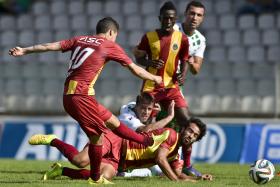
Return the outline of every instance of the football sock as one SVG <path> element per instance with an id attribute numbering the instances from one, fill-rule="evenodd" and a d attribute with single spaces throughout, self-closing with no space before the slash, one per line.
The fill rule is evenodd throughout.
<path id="1" fill-rule="evenodd" d="M 80 170 L 70 168 L 64 167 L 62 171 L 62 175 L 65 176 L 67 176 L 73 179 L 83 179 L 87 180 L 90 176 L 90 170 L 84 169 L 78 169 Z"/>
<path id="2" fill-rule="evenodd" d="M 186 148 L 183 144 L 182 148 L 182 152 L 183 156 L 184 164 L 185 167 L 190 167 L 191 165 L 191 157 L 192 147 L 188 148 Z"/>
<path id="3" fill-rule="evenodd" d="M 89 146 L 89 150 L 88 152 L 90 160 L 90 169 L 91 167 L 90 173 L 90 177 L 95 181 L 97 181 L 100 177 L 100 167 L 102 159 L 102 145 L 97 145 L 90 143 Z"/>
<path id="4" fill-rule="evenodd" d="M 112 130 L 114 133 L 122 138 L 136 142 L 146 146 L 149 146 L 153 145 L 153 139 L 151 137 L 145 136 L 141 134 L 136 133 L 136 132 L 129 128 L 127 126 L 122 123 L 120 123 L 120 126 Z"/>
<path id="5" fill-rule="evenodd" d="M 52 140 L 50 144 L 52 146 L 57 148 L 71 163 L 72 161 L 74 156 L 78 154 L 79 152 L 75 147 L 60 140 L 56 138 L 57 139 Z"/>

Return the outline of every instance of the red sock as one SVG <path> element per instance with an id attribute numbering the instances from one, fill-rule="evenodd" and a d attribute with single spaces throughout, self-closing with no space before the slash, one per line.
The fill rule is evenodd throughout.
<path id="1" fill-rule="evenodd" d="M 93 180 L 97 181 L 100 177 L 100 167 L 102 159 L 102 145 L 98 145 L 92 144 L 90 142 L 89 146 L 89 150 L 88 150 L 90 161 L 90 168 L 91 168 L 90 172 L 90 176 Z"/>
<path id="2" fill-rule="evenodd" d="M 90 170 L 84 169 L 76 170 L 78 169 L 73 169 L 65 167 L 64 167 L 62 171 L 62 175 L 65 176 L 67 176 L 73 179 L 83 179 L 87 180 L 90 176 Z"/>
<path id="3" fill-rule="evenodd" d="M 122 138 L 136 142 L 142 144 L 146 146 L 149 146 L 153 144 L 153 139 L 151 137 L 145 136 L 141 134 L 139 134 L 132 130 L 122 123 L 120 123 L 120 126 L 111 131 L 115 132 L 114 133 Z"/>
<path id="4" fill-rule="evenodd" d="M 74 156 L 78 154 L 79 153 L 77 149 L 73 146 L 62 141 L 58 139 L 55 139 L 51 141 L 50 145 L 57 148 L 71 163 L 72 161 Z"/>
<path id="5" fill-rule="evenodd" d="M 182 151 L 183 155 L 184 165 L 186 167 L 190 167 L 191 165 L 191 158 L 192 146 L 189 148 L 184 147 L 186 146 L 182 146 Z"/>

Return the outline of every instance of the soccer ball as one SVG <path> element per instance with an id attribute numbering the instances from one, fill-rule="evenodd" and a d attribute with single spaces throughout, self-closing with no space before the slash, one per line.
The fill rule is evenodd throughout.
<path id="1" fill-rule="evenodd" d="M 274 165 L 269 161 L 264 159 L 262 159 L 255 161 L 255 162 L 251 167 L 249 171 L 249 175 L 252 181 L 253 180 L 255 183 L 260 184 L 264 184 L 268 182 L 274 177 L 275 171 Z"/>

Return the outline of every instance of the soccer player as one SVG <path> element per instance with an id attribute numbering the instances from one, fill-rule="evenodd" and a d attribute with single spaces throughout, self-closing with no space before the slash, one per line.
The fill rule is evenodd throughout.
<path id="1" fill-rule="evenodd" d="M 51 51 L 63 51 L 61 52 L 71 51 L 70 65 L 65 83 L 63 101 L 65 111 L 78 122 L 81 127 L 88 137 L 90 142 L 88 151 L 90 162 L 91 171 L 89 181 L 90 184 L 103 184 L 108 182 L 105 178 L 100 175 L 100 167 L 102 156 L 103 133 L 109 128 L 116 134 L 122 137 L 144 145 L 148 146 L 151 151 L 155 150 L 168 136 L 169 131 L 165 131 L 162 135 L 149 137 L 139 134 L 128 128 L 120 122 L 116 116 L 112 115 L 112 113 L 103 106 L 97 102 L 94 96 L 95 92 L 93 87 L 99 75 L 107 61 L 113 60 L 128 68 L 132 72 L 142 79 L 147 79 L 155 82 L 155 84 L 159 84 L 163 81 L 160 76 L 156 76 L 149 73 L 142 68 L 133 63 L 120 46 L 115 43 L 119 27 L 118 23 L 111 17 L 102 18 L 97 24 L 96 29 L 96 35 L 88 36 L 80 36 L 57 42 L 41 44 L 23 48 L 16 47 L 9 50 L 9 54 L 16 57 L 32 53 L 37 53 Z"/>
<path id="2" fill-rule="evenodd" d="M 190 181 L 202 179 L 207 180 L 212 180 L 212 176 L 208 174 L 205 174 L 200 177 L 189 176 L 185 175 L 184 171 L 182 168 L 182 163 L 178 155 L 178 148 L 182 145 L 189 147 L 195 142 L 201 140 L 206 133 L 206 125 L 199 119 L 191 117 L 187 124 L 183 127 L 179 133 L 172 129 L 168 129 L 170 132 L 167 140 L 162 143 L 157 150 L 153 151 L 148 150 L 147 147 L 137 143 L 120 138 L 109 131 L 104 135 L 103 154 L 101 169 L 103 176 L 110 180 L 110 179 L 116 175 L 118 167 L 122 169 L 122 170 L 149 167 L 158 164 L 164 173 L 170 180 L 177 181 Z M 61 175 L 76 179 L 88 179 L 90 175 L 90 171 L 85 169 L 80 170 L 63 167 L 59 163 L 55 163 L 52 170 L 49 174 L 53 179 Z M 166 129 L 157 129 L 148 133 L 149 136 L 151 133 L 160 134 Z"/>

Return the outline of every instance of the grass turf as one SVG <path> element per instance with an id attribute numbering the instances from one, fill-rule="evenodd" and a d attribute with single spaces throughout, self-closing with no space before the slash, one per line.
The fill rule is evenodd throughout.
<path id="1" fill-rule="evenodd" d="M 199 181 L 195 183 L 183 182 L 174 182 L 170 181 L 166 178 L 155 177 L 143 178 L 127 178 L 117 177 L 112 181 L 116 184 L 114 186 L 126 187 L 143 186 L 162 186 L 160 187 L 193 186 L 197 187 L 200 186 L 209 187 L 214 186 L 212 187 L 222 186 L 220 187 L 229 186 L 258 186 L 249 179 L 248 173 L 249 165 L 229 164 L 195 164 L 197 169 L 204 173 L 211 173 L 214 177 L 214 181 Z M 46 170 L 48 170 L 53 162 L 47 161 L 36 161 L 28 160 L 23 161 L 0 159 L 0 186 L 22 186 L 20 187 L 29 186 L 27 187 L 34 186 L 54 187 L 65 186 L 83 186 L 88 185 L 87 181 L 79 180 L 72 180 L 66 177 L 62 177 L 55 180 L 41 181 L 41 177 Z M 279 187 L 280 181 L 280 177 L 275 176 L 273 180 L 269 182 L 266 186 L 275 186 Z M 69 163 L 63 162 L 62 164 L 65 166 L 70 166 L 72 167 Z M 279 171 L 280 167 L 276 166 L 276 171 Z"/>

